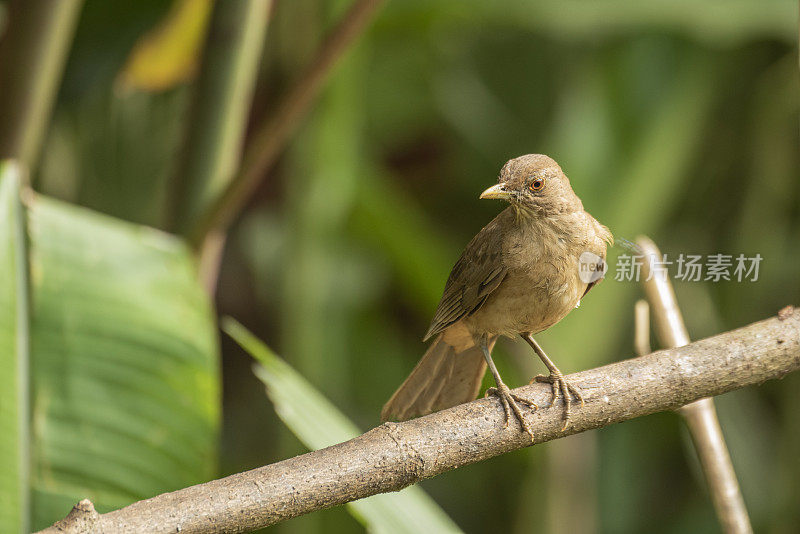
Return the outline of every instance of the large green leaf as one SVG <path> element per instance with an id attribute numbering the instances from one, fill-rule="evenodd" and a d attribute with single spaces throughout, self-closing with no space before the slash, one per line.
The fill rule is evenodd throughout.
<path id="1" fill-rule="evenodd" d="M 29 504 L 28 481 L 29 416 L 28 395 L 28 306 L 27 275 L 23 208 L 20 202 L 19 191 L 20 184 L 19 167 L 10 162 L 0 163 L 0 532 L 28 532 Z"/>
<path id="2" fill-rule="evenodd" d="M 179 240 L 160 232 L 37 196 L 29 202 L 30 268 L 32 299 L 31 331 L 33 450 L 32 482 L 34 527 L 42 527 L 65 515 L 76 500 L 89 497 L 101 511 L 164 492 L 195 484 L 214 476 L 219 422 L 219 376 L 216 332 L 208 299 L 198 283 L 192 256 Z"/>
<path id="3" fill-rule="evenodd" d="M 318 391 L 291 367 L 239 323 L 227 317 L 223 322 L 223 329 L 260 363 L 254 370 L 256 374 L 264 383 L 278 415 L 291 431 L 310 449 L 315 450 L 348 440 L 360 434 L 359 429 Z M 403 533 L 448 533 L 461 532 L 457 526 L 419 486 L 411 486 L 399 492 L 377 495 L 347 504 L 352 514 L 364 524 L 369 532 L 382 534 Z"/>

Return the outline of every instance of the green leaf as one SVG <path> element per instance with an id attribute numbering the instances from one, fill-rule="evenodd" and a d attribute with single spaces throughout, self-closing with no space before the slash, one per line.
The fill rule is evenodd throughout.
<path id="1" fill-rule="evenodd" d="M 348 440 L 360 434 L 360 430 L 298 373 L 239 323 L 230 318 L 224 318 L 223 329 L 228 334 L 260 363 L 253 370 L 264 383 L 278 415 L 291 431 L 310 449 L 315 450 Z M 431 533 L 462 532 L 457 526 L 419 486 L 412 486 L 397 492 L 378 495 L 348 503 L 349 510 L 371 533 Z"/>
<path id="2" fill-rule="evenodd" d="M 0 166 L 0 282 L 0 370 L 0 532 L 28 532 L 29 506 L 29 427 L 28 380 L 29 350 L 26 244 L 24 229 L 24 210 L 20 201 L 20 168 L 12 162 L 3 162 Z"/>
<path id="3" fill-rule="evenodd" d="M 197 280 L 194 259 L 182 242 L 167 234 L 37 196 L 29 205 L 30 271 L 32 290 L 31 342 L 33 386 L 33 458 L 32 479 L 34 528 L 43 527 L 64 516 L 78 499 L 90 498 L 101 511 L 120 507 L 144 498 L 204 481 L 215 476 L 220 403 L 218 345 L 209 301 Z"/>

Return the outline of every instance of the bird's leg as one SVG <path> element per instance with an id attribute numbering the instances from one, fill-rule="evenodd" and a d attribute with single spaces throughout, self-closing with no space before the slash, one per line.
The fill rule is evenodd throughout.
<path id="1" fill-rule="evenodd" d="M 552 387 L 552 395 L 551 406 L 554 405 L 560 394 L 563 394 L 565 405 L 564 425 L 562 431 L 567 428 L 569 421 L 571 406 L 571 400 L 573 396 L 584 406 L 584 398 L 578 389 L 564 379 L 563 374 L 547 356 L 539 345 L 534 339 L 531 333 L 521 334 L 521 336 L 533 349 L 543 362 L 550 372 L 550 376 L 539 375 L 535 377 L 531 381 L 551 383 Z"/>
<path id="2" fill-rule="evenodd" d="M 505 426 L 508 427 L 512 411 L 520 423 L 522 428 L 530 437 L 532 442 L 534 439 L 532 430 L 524 418 L 523 414 L 518 404 L 523 404 L 535 410 L 539 408 L 536 404 L 511 392 L 507 385 L 503 382 L 490 354 L 488 347 L 488 337 L 484 334 L 479 341 L 479 345 L 482 350 L 490 370 L 495 380 L 497 387 L 487 389 L 486 395 L 494 395 L 498 396 L 503 406 L 506 419 Z"/>

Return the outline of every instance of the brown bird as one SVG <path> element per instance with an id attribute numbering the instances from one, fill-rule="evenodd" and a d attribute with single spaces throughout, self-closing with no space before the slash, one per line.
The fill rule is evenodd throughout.
<path id="1" fill-rule="evenodd" d="M 500 377 L 491 356 L 492 347 L 499 336 L 520 336 L 527 341 L 549 370 L 549 376 L 536 376 L 533 380 L 552 383 L 552 406 L 562 393 L 565 401 L 564 428 L 568 425 L 572 395 L 583 403 L 581 393 L 565 380 L 562 373 L 546 355 L 532 336 L 555 324 L 580 304 L 580 300 L 602 277 L 605 271 L 606 246 L 613 243 L 611 232 L 585 211 L 581 201 L 572 190 L 569 180 L 555 161 L 545 155 L 533 154 L 511 159 L 501 170 L 498 183 L 481 193 L 480 199 L 502 199 L 511 203 L 472 239 L 451 271 L 443 295 L 424 340 L 436 338 L 409 376 L 384 406 L 381 415 L 382 420 L 405 420 L 471 401 L 477 396 L 487 363 L 497 384 L 486 392 L 498 396 L 505 412 L 507 427 L 513 412 L 524 430 L 533 438 L 532 430 L 524 418 L 519 403 L 537 410 L 535 403 L 512 393 Z"/>

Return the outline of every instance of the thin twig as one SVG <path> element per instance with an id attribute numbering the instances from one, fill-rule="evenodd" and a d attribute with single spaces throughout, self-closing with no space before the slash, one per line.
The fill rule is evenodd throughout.
<path id="1" fill-rule="evenodd" d="M 403 423 L 387 423 L 349 441 L 249 471 L 141 501 L 91 519 L 90 528 L 67 520 L 42 532 L 115 532 L 174 532 L 195 533 L 242 532 L 266 526 L 300 515 L 383 492 L 396 491 L 421 480 L 529 445 L 528 436 L 515 425 L 504 427 L 505 415 L 495 398 L 485 398 Z M 781 377 L 800 368 L 800 314 L 788 309 L 779 316 L 681 347 L 658 352 L 571 375 L 567 379 L 583 388 L 586 405 L 573 413 L 567 432 L 562 432 L 563 405 L 528 413 L 538 443 L 657 412 L 674 409 L 696 400 Z M 551 393 L 548 385 L 534 384 L 518 388 L 515 392 L 545 407 Z"/>
<path id="2" fill-rule="evenodd" d="M 678 409 L 685 420 L 690 432 L 702 466 L 716 512 L 724 532 L 742 534 L 752 533 L 752 529 L 736 476 L 718 419 L 712 398 L 704 398 Z M 636 240 L 646 259 L 642 265 L 645 293 L 652 306 L 657 335 L 663 345 L 668 348 L 683 346 L 689 344 L 689 337 L 668 276 L 661 276 L 653 271 L 651 261 L 661 261 L 662 255 L 654 243 L 646 237 L 641 237 Z"/>
<path id="3" fill-rule="evenodd" d="M 638 356 L 643 356 L 652 352 L 650 341 L 650 317 L 649 306 L 646 300 L 640 299 L 635 304 L 634 313 L 635 317 L 634 348 Z"/>
<path id="4" fill-rule="evenodd" d="M 224 251 L 227 238 L 227 233 L 218 230 L 214 230 L 208 234 L 204 243 L 203 252 L 198 261 L 198 279 L 209 295 L 214 295 L 216 291 L 222 256 Z"/>
<path id="5" fill-rule="evenodd" d="M 240 173 L 228 185 L 216 202 L 200 219 L 190 236 L 190 240 L 196 248 L 201 248 L 207 235 L 214 229 L 224 230 L 244 207 L 248 199 L 286 145 L 288 140 L 311 105 L 337 61 L 369 24 L 383 0 L 356 0 L 341 21 L 321 45 L 314 60 L 288 93 L 273 116 L 258 129 L 246 147 Z"/>

